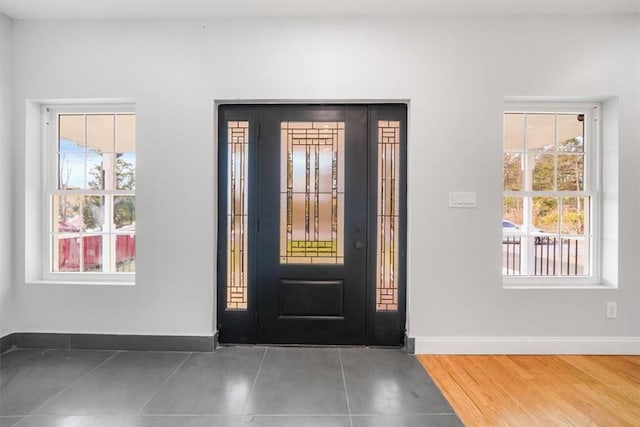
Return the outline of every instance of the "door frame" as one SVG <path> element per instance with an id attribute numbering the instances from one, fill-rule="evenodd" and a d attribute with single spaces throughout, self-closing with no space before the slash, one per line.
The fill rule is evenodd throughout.
<path id="1" fill-rule="evenodd" d="M 256 344 L 258 323 L 256 271 L 257 263 L 257 235 L 258 223 L 256 215 L 251 215 L 251 211 L 257 209 L 257 193 L 249 192 L 248 241 L 248 302 L 246 310 L 226 310 L 227 229 L 227 146 L 227 127 L 223 124 L 228 120 L 249 120 L 249 149 L 248 164 L 250 169 L 248 180 L 249 188 L 255 188 L 257 160 L 251 153 L 259 137 L 260 130 L 256 110 L 261 108 L 289 106 L 310 107 L 325 106 L 329 107 L 364 106 L 368 107 L 367 120 L 368 141 L 367 145 L 368 175 L 367 201 L 368 229 L 366 296 L 366 345 L 402 346 L 406 335 L 407 279 L 407 133 L 408 101 L 374 102 L 259 102 L 217 101 L 215 105 L 215 122 L 217 142 L 217 243 L 216 324 L 218 339 L 222 343 Z M 377 139 L 377 120 L 400 120 L 400 213 L 399 260 L 398 311 L 380 312 L 375 310 L 376 298 L 375 274 L 376 270 L 376 247 L 377 157 L 376 143 Z"/>

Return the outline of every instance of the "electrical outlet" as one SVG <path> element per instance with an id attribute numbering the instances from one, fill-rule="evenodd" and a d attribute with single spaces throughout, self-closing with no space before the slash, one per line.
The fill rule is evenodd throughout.
<path id="1" fill-rule="evenodd" d="M 610 301 L 606 303 L 606 318 L 613 319 L 617 318 L 617 303 L 614 301 Z"/>

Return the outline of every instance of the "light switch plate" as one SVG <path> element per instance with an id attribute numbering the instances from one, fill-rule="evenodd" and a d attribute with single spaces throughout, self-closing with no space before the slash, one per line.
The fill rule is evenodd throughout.
<path id="1" fill-rule="evenodd" d="M 456 208 L 476 208 L 476 192 L 449 192 L 449 207 Z"/>

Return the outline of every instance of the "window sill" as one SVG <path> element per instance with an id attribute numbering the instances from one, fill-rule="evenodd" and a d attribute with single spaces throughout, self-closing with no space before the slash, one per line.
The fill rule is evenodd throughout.
<path id="1" fill-rule="evenodd" d="M 618 288 L 617 284 L 613 284 L 600 281 L 596 281 L 588 279 L 564 281 L 565 280 L 554 280 L 524 279 L 503 279 L 502 289 L 507 290 L 617 290 Z"/>
<path id="2" fill-rule="evenodd" d="M 132 274 L 121 278 L 115 278 L 102 276 L 90 277 L 70 277 L 68 276 L 56 278 L 46 278 L 31 280 L 26 280 L 25 285 L 52 285 L 73 286 L 77 285 L 82 286 L 135 286 L 135 275 Z"/>

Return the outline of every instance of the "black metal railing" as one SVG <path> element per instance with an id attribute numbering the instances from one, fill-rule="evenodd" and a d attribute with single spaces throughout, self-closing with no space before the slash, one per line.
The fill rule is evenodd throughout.
<path id="1" fill-rule="evenodd" d="M 536 276 L 576 276 L 586 274 L 584 263 L 580 254 L 581 250 L 578 239 L 561 238 L 544 236 L 532 236 L 528 239 L 533 239 L 533 264 L 529 269 L 529 274 Z M 503 275 L 518 275 L 525 274 L 521 265 L 529 260 L 522 260 L 522 246 L 526 240 L 519 236 L 503 236 Z"/>
<path id="2" fill-rule="evenodd" d="M 505 236 L 503 239 L 503 269 L 506 275 L 521 275 L 521 237 Z"/>

